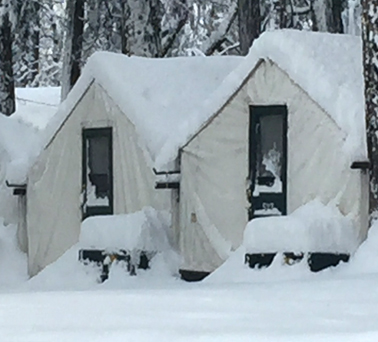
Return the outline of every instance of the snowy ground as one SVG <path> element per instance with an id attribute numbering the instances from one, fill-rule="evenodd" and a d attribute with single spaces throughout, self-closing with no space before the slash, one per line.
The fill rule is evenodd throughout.
<path id="1" fill-rule="evenodd" d="M 245 268 L 241 263 L 242 251 L 235 253 L 227 263 L 204 282 L 193 284 L 183 282 L 170 275 L 165 266 L 165 260 L 157 260 L 151 271 L 143 272 L 137 277 L 129 277 L 119 268 L 114 268 L 109 281 L 97 285 L 95 270 L 81 265 L 76 261 L 77 252 L 74 248 L 32 280 L 26 281 L 26 259 L 15 247 L 14 225 L 0 228 L 0 341 L 44 342 L 75 341 L 241 341 L 332 341 L 377 341 L 378 334 L 378 229 L 373 229 L 368 240 L 357 253 L 350 264 L 316 274 L 310 273 L 304 265 L 282 266 L 278 259 L 269 269 L 258 271 Z"/>

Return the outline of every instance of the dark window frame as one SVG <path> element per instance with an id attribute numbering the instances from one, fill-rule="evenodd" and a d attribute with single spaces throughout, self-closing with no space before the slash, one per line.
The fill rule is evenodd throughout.
<path id="1" fill-rule="evenodd" d="M 249 124 L 249 146 L 248 150 L 249 164 L 249 174 L 250 186 L 248 190 L 250 206 L 248 210 L 249 221 L 250 220 L 258 216 L 254 214 L 253 202 L 261 201 L 261 198 L 253 197 L 253 192 L 255 187 L 256 171 L 256 165 L 257 161 L 256 159 L 257 151 L 256 136 L 257 136 L 255 131 L 257 123 L 259 122 L 261 117 L 277 115 L 282 116 L 283 120 L 283 143 L 282 147 L 283 151 L 282 168 L 282 192 L 283 196 L 282 201 L 282 215 L 287 215 L 287 177 L 288 155 L 288 112 L 287 105 L 251 105 L 249 108 L 249 115 L 250 119 Z M 275 193 L 269 194 L 268 193 L 263 196 L 270 197 L 273 201 L 277 200 L 277 196 Z"/>
<path id="2" fill-rule="evenodd" d="M 100 128 L 83 128 L 82 131 L 82 186 L 83 192 L 82 215 L 83 220 L 89 216 L 104 215 L 113 215 L 114 209 L 114 188 L 113 190 L 114 183 L 113 176 L 114 178 L 113 169 L 113 131 L 112 127 L 102 127 Z M 92 138 L 96 138 L 97 137 L 104 137 L 108 138 L 109 144 L 109 149 L 108 153 L 109 163 L 109 205 L 107 206 L 89 206 L 85 205 L 87 192 L 86 193 L 87 185 L 87 171 L 88 163 L 87 141 Z"/>

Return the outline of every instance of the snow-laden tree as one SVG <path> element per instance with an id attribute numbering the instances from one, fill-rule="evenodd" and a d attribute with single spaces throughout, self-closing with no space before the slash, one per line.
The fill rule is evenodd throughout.
<path id="1" fill-rule="evenodd" d="M 39 86 L 58 86 L 61 84 L 62 64 L 64 33 L 64 7 L 61 0 L 43 0 L 40 9 L 40 25 L 39 54 L 39 72 L 37 78 L 37 82 Z"/>
<path id="2" fill-rule="evenodd" d="M 212 1 L 198 0 L 188 0 L 189 7 L 188 12 L 188 19 L 180 35 L 177 36 L 175 44 L 170 55 L 174 56 L 183 55 L 209 55 L 218 54 L 237 53 L 239 45 L 237 16 L 238 12 L 237 0 L 225 0 L 221 1 L 217 0 Z"/>
<path id="3" fill-rule="evenodd" d="M 365 97 L 366 105 L 365 104 L 366 117 L 368 154 L 371 165 L 369 172 L 370 178 L 370 203 L 369 210 L 371 214 L 376 216 L 378 212 L 378 138 L 377 134 L 378 130 L 378 0 L 362 0 L 362 28 L 363 50 L 364 79 L 365 81 Z"/>
<path id="4" fill-rule="evenodd" d="M 0 0 L 0 112 L 9 116 L 15 112 L 15 94 L 14 87 L 13 64 L 12 46 L 13 42 L 12 21 L 14 17 L 13 4 L 10 0 Z"/>
<path id="5" fill-rule="evenodd" d="M 14 37 L 13 42 L 13 68 L 15 84 L 17 87 L 59 85 L 61 76 L 61 66 L 62 34 L 63 30 L 62 23 L 62 14 L 64 3 L 60 0 L 11 0 L 14 7 L 13 18 L 14 25 L 13 30 Z"/>
<path id="6" fill-rule="evenodd" d="M 342 14 L 344 32 L 348 34 L 360 36 L 361 34 L 361 7 L 360 0 L 348 0 L 347 5 L 345 9 Z"/>
<path id="7" fill-rule="evenodd" d="M 21 86 L 21 87 L 38 85 L 37 78 L 39 71 L 39 54 L 40 32 L 40 3 L 37 1 L 27 1 L 17 0 L 15 3 L 15 25 L 14 30 L 15 34 L 13 54 L 14 52 L 14 73 L 16 86 Z"/>

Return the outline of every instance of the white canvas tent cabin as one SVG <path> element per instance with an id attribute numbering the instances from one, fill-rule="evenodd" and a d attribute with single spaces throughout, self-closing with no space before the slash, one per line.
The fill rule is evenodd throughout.
<path id="1" fill-rule="evenodd" d="M 368 223 L 368 178 L 366 170 L 352 169 L 352 164 L 358 167 L 367 163 L 353 163 L 366 160 L 361 44 L 359 37 L 283 30 L 265 33 L 254 44 L 248 56 L 226 79 L 203 109 L 203 115 L 208 118 L 201 127 L 181 148 L 180 226 L 180 249 L 184 259 L 182 275 L 199 279 L 220 266 L 228 257 L 230 253 L 241 245 L 246 222 L 255 217 L 289 214 L 315 198 L 325 204 L 333 203 L 343 215 L 348 216 L 353 222 L 357 245 L 366 238 Z"/>
<path id="2" fill-rule="evenodd" d="M 8 178 L 16 193 L 20 194 L 26 204 L 20 214 L 19 235 L 23 237 L 20 243 L 28 256 L 29 275 L 33 276 L 60 256 L 78 241 L 82 220 L 89 216 L 133 213 L 149 206 L 159 210 L 172 210 L 172 203 L 176 206 L 177 190 L 155 189 L 157 180 L 154 171 L 174 171 L 176 167 L 177 148 L 164 149 L 164 145 L 174 146 L 174 131 L 205 100 L 207 96 L 239 62 L 240 58 L 183 58 L 154 60 L 103 52 L 92 56 L 85 67 L 82 75 L 42 134 L 41 151 L 30 167 L 25 177 Z M 159 158 L 168 161 L 164 163 L 159 162 Z"/>
<path id="3" fill-rule="evenodd" d="M 30 275 L 34 275 L 61 255 L 78 240 L 81 222 L 87 215 L 132 213 L 146 206 L 172 211 L 172 224 L 183 259 L 181 270 L 184 278 L 201 277 L 216 269 L 241 243 L 244 230 L 250 217 L 276 214 L 288 214 L 316 197 L 324 203 L 335 202 L 342 214 L 352 218 L 360 243 L 367 235 L 367 174 L 350 168 L 353 162 L 366 160 L 364 133 L 361 49 L 359 38 L 346 36 L 284 30 L 265 33 L 255 43 L 247 57 L 198 57 L 166 59 L 147 59 L 100 52 L 91 57 L 77 83 L 43 133 L 42 151 L 29 169 L 26 178 L 12 181 L 16 184 L 26 184 L 25 224 L 20 226 L 26 238 L 25 246 L 28 256 Z M 153 170 L 180 172 L 180 189 L 166 190 L 156 189 L 156 176 Z M 169 183 L 170 173 L 161 175 Z"/>

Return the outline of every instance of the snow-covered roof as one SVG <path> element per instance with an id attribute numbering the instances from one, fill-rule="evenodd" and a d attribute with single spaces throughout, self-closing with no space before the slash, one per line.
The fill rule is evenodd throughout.
<path id="1" fill-rule="evenodd" d="M 149 153 L 153 162 L 158 159 L 164 145 L 171 141 L 179 140 L 175 133 L 176 128 L 186 123 L 196 108 L 201 107 L 208 97 L 222 82 L 225 78 L 241 61 L 241 57 L 187 57 L 152 59 L 105 52 L 96 52 L 88 61 L 79 80 L 71 91 L 47 129 L 45 140 L 47 144 L 62 124 L 84 92 L 93 81 L 99 83 L 121 110 L 125 113 L 135 126 L 142 143 Z M 164 158 L 165 162 L 175 157 L 177 149 L 172 153 Z M 186 132 L 192 132 L 192 127 L 187 127 Z"/>
<path id="2" fill-rule="evenodd" d="M 247 57 L 189 57 L 158 59 L 131 57 L 105 52 L 96 53 L 89 60 L 76 84 L 45 131 L 45 144 L 49 142 L 85 91 L 92 82 L 98 82 L 133 123 L 140 137 L 141 142 L 149 153 L 155 167 L 163 168 L 177 156 L 177 152 L 229 99 L 240 87 L 261 59 L 270 59 L 282 69 L 302 88 L 329 114 L 345 135 L 345 148 L 351 159 L 356 158 L 364 158 L 366 154 L 365 141 L 364 107 L 361 46 L 361 38 L 352 36 L 289 30 L 280 30 L 263 33 L 255 42 Z"/>
<path id="3" fill-rule="evenodd" d="M 360 37 L 347 35 L 293 30 L 278 30 L 263 33 L 254 43 L 249 53 L 238 66 L 228 76 L 216 90 L 190 118 L 192 122 L 206 124 L 207 120 L 212 117 L 239 88 L 256 66 L 260 60 L 269 59 L 275 63 L 288 74 L 290 78 L 309 94 L 312 99 L 327 112 L 338 126 L 344 132 L 345 140 L 345 151 L 351 159 L 366 158 L 363 81 L 362 60 L 362 43 Z M 181 141 L 171 145 L 167 144 L 164 148 L 168 150 L 185 143 L 188 138 L 185 134 L 185 123 L 180 134 L 177 130 L 177 136 L 182 136 Z M 191 132 L 197 132 L 199 128 Z"/>
<path id="4" fill-rule="evenodd" d="M 295 82 L 311 96 L 333 119 L 346 136 L 345 149 L 351 158 L 361 158 L 366 157 L 364 107 L 364 93 L 362 53 L 362 42 L 360 37 L 342 34 L 336 34 L 290 30 L 266 32 L 255 44 L 244 64 L 249 64 L 249 60 L 254 59 L 254 54 L 271 59 L 282 69 L 288 73 L 291 79 Z"/>

